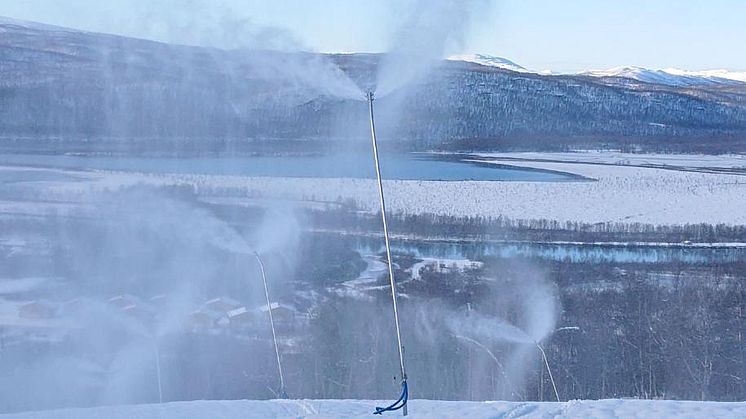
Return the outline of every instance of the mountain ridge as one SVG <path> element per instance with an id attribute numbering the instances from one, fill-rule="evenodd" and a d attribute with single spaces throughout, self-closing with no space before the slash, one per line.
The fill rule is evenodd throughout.
<path id="1" fill-rule="evenodd" d="M 601 78 L 618 77 L 636 80 L 643 82 L 678 87 L 718 85 L 735 85 L 746 84 L 746 72 L 737 72 L 725 70 L 717 70 L 695 71 L 670 68 L 662 70 L 654 70 L 642 67 L 634 66 L 625 66 L 612 68 L 605 70 L 591 70 L 578 73 L 579 75 L 583 75 Z"/>
<path id="2" fill-rule="evenodd" d="M 213 149 L 254 140 L 283 141 L 364 138 L 367 134 L 367 112 L 361 101 L 328 96 L 313 68 L 344 72 L 359 86 L 373 86 L 381 54 L 326 54 L 212 49 L 168 44 L 118 36 L 0 22 L 0 96 L 3 105 L 0 109 L 0 149 L 14 151 L 37 143 L 67 151 L 76 147 L 123 147 L 127 150 L 154 147 L 188 147 Z M 583 75 L 542 75 L 503 67 L 504 61 L 490 60 L 495 66 L 447 59 L 413 85 L 377 101 L 381 139 L 415 150 L 444 148 L 491 150 L 520 149 L 564 149 L 568 147 L 642 147 L 658 149 L 693 149 L 705 152 L 746 151 L 746 92 L 734 86 L 667 86 L 616 78 L 602 78 Z"/>

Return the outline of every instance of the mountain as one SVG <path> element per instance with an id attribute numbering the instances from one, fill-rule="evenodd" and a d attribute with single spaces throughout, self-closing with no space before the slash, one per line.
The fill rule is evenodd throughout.
<path id="1" fill-rule="evenodd" d="M 0 151 L 44 150 L 58 152 L 112 151 L 145 152 L 155 150 L 191 152 L 249 149 L 257 144 L 323 144 L 367 136 L 367 108 L 355 84 L 366 87 L 374 85 L 381 54 L 325 54 L 215 49 L 174 45 L 7 20 L 0 21 Z M 447 60 L 407 88 L 375 101 L 380 139 L 407 149 L 454 149 L 483 150 L 592 148 L 602 147 L 705 151 L 746 151 L 746 91 L 736 86 L 690 85 L 682 86 L 637 82 L 631 79 L 582 75 L 543 75 L 518 71 L 521 67 L 502 59 L 480 57 L 481 63 Z"/>
<path id="2" fill-rule="evenodd" d="M 642 82 L 678 87 L 703 86 L 718 86 L 738 84 L 746 84 L 746 73 L 732 72 L 724 70 L 700 71 L 702 72 L 674 69 L 654 70 L 633 66 L 619 67 L 604 70 L 593 70 L 580 73 L 582 75 L 603 78 L 621 78 L 630 79 Z"/>
<path id="3" fill-rule="evenodd" d="M 530 72 L 529 70 L 505 58 L 481 54 L 467 54 L 465 55 L 455 55 L 448 57 L 448 60 L 457 61 L 469 62 L 485 66 L 494 67 L 517 72 Z"/>
<path id="4" fill-rule="evenodd" d="M 670 74 L 685 77 L 699 77 L 712 80 L 724 81 L 725 80 L 735 81 L 739 82 L 746 83 L 746 72 L 736 72 L 722 69 L 714 70 L 696 71 L 684 70 L 672 68 L 669 68 L 662 71 Z"/>
<path id="5" fill-rule="evenodd" d="M 722 69 L 716 70 L 695 71 L 672 68 L 657 70 L 634 66 L 624 66 L 603 70 L 591 70 L 578 73 L 578 75 L 602 78 L 621 78 L 634 80 L 647 83 L 678 87 L 688 87 L 693 86 L 708 87 L 746 84 L 746 72 L 736 72 Z M 523 73 L 533 73 L 547 75 L 560 75 L 549 71 L 541 72 L 531 71 L 505 58 L 482 54 L 467 54 L 463 55 L 454 55 L 447 58 L 452 61 L 461 61 Z"/>

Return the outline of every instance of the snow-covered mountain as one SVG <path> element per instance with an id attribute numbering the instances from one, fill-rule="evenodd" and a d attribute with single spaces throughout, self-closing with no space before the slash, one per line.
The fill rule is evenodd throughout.
<path id="1" fill-rule="evenodd" d="M 245 137 L 276 140 L 297 139 L 347 138 L 365 132 L 366 116 L 358 101 L 328 95 L 307 71 L 314 64 L 315 74 L 330 75 L 325 69 L 339 69 L 359 86 L 372 85 L 381 54 L 322 54 L 210 49 L 167 44 L 117 36 L 62 29 L 6 19 L 0 21 L 0 86 L 4 92 L 0 115 L 0 136 L 15 138 L 39 138 L 64 137 L 71 141 L 109 137 L 113 143 L 96 142 L 102 148 L 119 146 L 112 139 L 127 138 L 129 142 L 141 141 L 143 149 L 171 146 L 169 141 L 155 142 L 151 138 L 190 141 L 202 148 L 219 147 L 222 141 L 242 142 Z M 714 150 L 733 150 L 736 144 L 746 143 L 746 83 L 706 86 L 666 86 L 617 77 L 598 78 L 574 75 L 537 75 L 504 58 L 475 55 L 453 57 L 401 95 L 399 113 L 406 112 L 407 118 L 381 114 L 399 122 L 391 126 L 390 136 L 417 147 L 460 147 L 485 150 L 495 145 L 523 147 L 591 146 L 593 137 L 609 142 L 688 145 Z M 215 143 L 201 141 L 205 138 L 216 139 Z M 13 145 L 0 142 L 0 148 Z M 665 79 L 685 76 L 669 75 Z"/>
<path id="2" fill-rule="evenodd" d="M 482 54 L 466 54 L 462 55 L 455 55 L 448 57 L 448 60 L 453 61 L 460 61 L 469 62 L 491 67 L 495 67 L 517 72 L 530 72 L 529 70 L 505 58 Z"/>
<path id="3" fill-rule="evenodd" d="M 698 77 L 716 80 L 725 80 L 736 81 L 746 83 L 746 72 L 738 72 L 721 69 L 715 70 L 696 71 L 684 70 L 672 68 L 669 68 L 662 71 L 670 74 L 687 77 Z"/>
<path id="4" fill-rule="evenodd" d="M 726 85 L 746 83 L 746 72 L 733 72 L 725 70 L 693 71 L 670 68 L 662 70 L 649 69 L 635 66 L 626 66 L 622 67 L 617 67 L 605 70 L 592 70 L 579 73 L 581 75 L 597 77 L 627 78 L 647 83 L 652 83 L 675 87 L 706 86 Z"/>
<path id="5" fill-rule="evenodd" d="M 746 84 L 746 72 L 738 72 L 721 69 L 717 70 L 694 71 L 672 68 L 668 68 L 660 70 L 633 66 L 624 66 L 601 70 L 590 70 L 578 73 L 579 75 L 603 78 L 619 78 L 635 80 L 641 82 L 674 87 L 715 87 Z M 468 62 L 490 67 L 494 67 L 522 73 L 531 73 L 547 75 L 561 75 L 550 71 L 540 72 L 530 70 L 506 58 L 483 54 L 452 55 L 447 60 Z"/>

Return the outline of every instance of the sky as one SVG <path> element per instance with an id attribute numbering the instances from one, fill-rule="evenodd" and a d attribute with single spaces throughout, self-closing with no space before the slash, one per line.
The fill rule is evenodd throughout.
<path id="1" fill-rule="evenodd" d="M 463 41 L 448 51 L 454 54 L 480 53 L 504 57 L 535 71 L 571 72 L 631 65 L 660 69 L 672 67 L 694 70 L 723 69 L 746 71 L 746 0 L 475 0 L 477 11 L 469 24 L 465 24 Z M 298 48 L 323 52 L 382 52 L 391 48 L 395 31 L 417 4 L 427 6 L 429 1 L 465 1 L 460 0 L 66 0 L 0 0 L 0 16 L 10 17 L 94 31 L 179 43 L 231 48 L 241 46 L 276 48 Z"/>

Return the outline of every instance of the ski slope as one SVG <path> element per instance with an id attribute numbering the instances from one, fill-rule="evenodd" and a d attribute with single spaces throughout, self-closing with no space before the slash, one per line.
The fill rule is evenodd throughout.
<path id="1" fill-rule="evenodd" d="M 413 400 L 409 403 L 409 418 L 572 418 L 655 418 L 660 419 L 741 418 L 746 417 L 746 403 L 728 403 L 681 401 L 617 400 L 583 401 L 571 401 L 563 403 L 537 402 L 468 402 Z M 371 418 L 375 406 L 386 402 L 359 400 L 279 400 L 257 401 L 241 400 L 237 401 L 200 401 L 128 406 L 113 406 L 84 409 L 72 409 L 0 415 L 0 419 L 92 419 L 96 418 L 121 419 L 166 419 L 199 418 L 219 419 L 262 418 Z M 383 417 L 401 417 L 400 412 L 386 413 Z"/>

